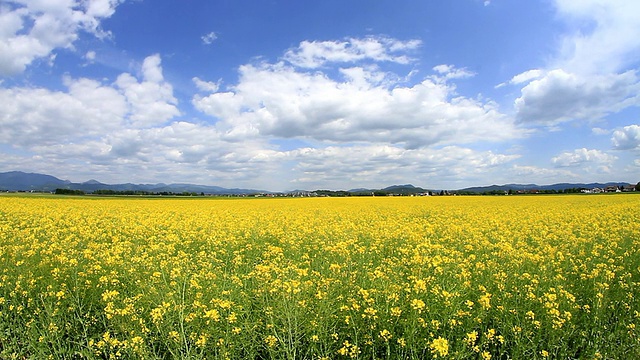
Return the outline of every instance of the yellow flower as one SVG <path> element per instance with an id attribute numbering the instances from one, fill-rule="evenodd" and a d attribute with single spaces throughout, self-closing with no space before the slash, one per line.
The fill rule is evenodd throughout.
<path id="1" fill-rule="evenodd" d="M 271 348 L 277 345 L 278 341 L 278 340 L 275 336 L 271 335 L 268 335 L 264 340 L 265 344 L 269 347 Z"/>
<path id="2" fill-rule="evenodd" d="M 383 340 L 383 341 L 387 342 L 388 341 L 393 337 L 391 333 L 386 329 L 380 331 L 379 335 Z"/>
<path id="3" fill-rule="evenodd" d="M 377 317 L 377 310 L 373 308 L 369 307 L 365 309 L 362 315 L 363 318 L 367 318 L 376 319 Z"/>
<path id="4" fill-rule="evenodd" d="M 420 313 L 423 311 L 426 305 L 421 299 L 413 299 L 410 304 L 412 308 Z"/>
<path id="5" fill-rule="evenodd" d="M 205 318 L 207 318 L 213 320 L 214 322 L 218 322 L 220 319 L 220 315 L 217 309 L 211 309 L 204 312 L 206 313 L 204 314 Z"/>
<path id="6" fill-rule="evenodd" d="M 201 334 L 195 344 L 199 347 L 201 348 L 205 347 L 205 346 L 207 342 L 207 337 L 205 334 Z"/>
<path id="7" fill-rule="evenodd" d="M 478 332 L 476 331 L 471 332 L 466 334 L 465 342 L 470 346 L 474 345 L 478 337 Z"/>
<path id="8" fill-rule="evenodd" d="M 493 340 L 496 333 L 496 330 L 492 328 L 492 329 L 487 330 L 486 334 L 484 335 L 486 336 L 488 340 L 492 341 Z"/>
<path id="9" fill-rule="evenodd" d="M 343 356 L 347 356 L 351 358 L 357 358 L 360 353 L 361 352 L 359 347 L 354 344 L 352 344 L 347 340 L 346 339 L 343 343 L 343 347 L 342 347 L 337 351 L 338 353 L 339 354 Z"/>
<path id="10" fill-rule="evenodd" d="M 227 320 L 231 325 L 237 321 L 237 314 L 234 312 L 232 312 L 228 315 Z"/>
<path id="11" fill-rule="evenodd" d="M 445 339 L 441 337 L 437 337 L 439 338 L 433 340 L 430 345 L 431 352 L 436 358 L 440 356 L 440 357 L 444 357 L 448 355 L 449 351 L 449 345 L 448 340 Z"/>
<path id="12" fill-rule="evenodd" d="M 178 332 L 176 331 L 170 331 L 168 334 L 169 339 L 173 340 L 174 341 L 178 341 L 180 340 L 180 336 Z"/>
<path id="13" fill-rule="evenodd" d="M 470 300 L 466 300 L 465 303 L 466 306 L 471 310 L 473 308 L 474 302 Z"/>
<path id="14" fill-rule="evenodd" d="M 478 301 L 478 302 L 482 307 L 484 310 L 491 308 L 491 298 L 492 294 L 488 293 L 486 293 L 480 297 Z"/>
<path id="15" fill-rule="evenodd" d="M 119 295 L 119 292 L 116 290 L 108 290 L 104 292 L 103 291 L 102 298 L 104 302 L 107 302 L 115 298 Z"/>
<path id="16" fill-rule="evenodd" d="M 550 356 L 548 355 L 550 355 L 548 351 L 544 350 L 543 349 L 540 353 L 542 357 L 546 358 Z"/>
<path id="17" fill-rule="evenodd" d="M 535 318 L 535 313 L 532 311 L 530 310 L 525 314 L 527 318 L 533 321 Z"/>

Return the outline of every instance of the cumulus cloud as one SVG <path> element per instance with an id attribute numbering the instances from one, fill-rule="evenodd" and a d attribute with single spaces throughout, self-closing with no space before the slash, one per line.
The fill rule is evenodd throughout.
<path id="1" fill-rule="evenodd" d="M 257 135 L 284 138 L 302 138 L 339 143 L 356 142 L 376 142 L 400 144 L 407 148 L 417 148 L 437 144 L 469 143 L 476 141 L 500 141 L 517 137 L 522 135 L 510 119 L 498 111 L 496 103 L 459 96 L 450 79 L 471 76 L 467 71 L 447 65 L 436 67 L 437 74 L 412 85 L 406 85 L 395 76 L 383 72 L 375 67 L 354 67 L 339 69 L 344 79 L 333 79 L 328 74 L 316 71 L 310 73 L 281 62 L 273 64 L 267 63 L 243 65 L 239 69 L 240 74 L 238 83 L 225 92 L 215 92 L 207 96 L 194 96 L 193 105 L 201 111 L 220 120 L 221 126 L 226 125 L 229 132 L 238 136 Z M 331 54 L 325 53 L 324 58 L 333 58 Z M 339 57 L 342 52 L 341 48 L 337 50 Z"/>
<path id="2" fill-rule="evenodd" d="M 69 142 L 84 136 L 93 136 L 117 128 L 120 124 L 127 111 L 127 105 L 122 96 L 114 89 L 89 79 L 66 79 L 67 92 L 27 88 L 0 89 L 0 103 L 4 104 L 0 109 L 0 138 L 2 142 L 16 145 L 27 146 L 42 144 L 54 144 L 62 142 Z"/>
<path id="3" fill-rule="evenodd" d="M 164 78 L 162 71 L 161 64 L 161 60 L 160 55 L 156 54 L 146 57 L 144 61 L 141 68 L 143 76 L 144 81 L 148 82 L 159 83 L 163 82 Z"/>
<path id="4" fill-rule="evenodd" d="M 612 141 L 615 149 L 621 150 L 625 150 L 640 149 L 640 126 L 634 124 L 632 125 L 626 126 L 620 130 L 616 130 L 613 134 Z"/>
<path id="5" fill-rule="evenodd" d="M 110 34 L 100 28 L 101 21 L 112 16 L 116 8 L 122 1 L 118 0 L 57 1 L 22 0 L 24 1 L 6 1 L 0 4 L 0 75 L 13 75 L 21 72 L 34 61 L 38 59 L 51 58 L 53 50 L 60 48 L 72 48 L 81 31 L 92 34 L 100 39 L 106 37 Z"/>
<path id="6" fill-rule="evenodd" d="M 158 54 L 147 57 L 143 62 L 142 67 L 143 81 L 138 81 L 135 77 L 127 73 L 120 74 L 115 83 L 125 96 L 131 108 L 131 112 L 128 118 L 132 125 L 136 127 L 147 127 L 162 124 L 174 117 L 181 114 L 177 107 L 177 100 L 173 95 L 173 90 L 171 85 L 164 81 L 161 65 L 161 58 Z"/>
<path id="7" fill-rule="evenodd" d="M 515 100 L 516 118 L 521 122 L 548 124 L 555 124 L 570 120 L 595 120 L 619 111 L 629 106 L 640 104 L 640 79 L 636 71 L 629 71 L 619 74 L 595 75 L 588 76 L 571 73 L 561 69 L 557 69 L 548 72 L 544 77 L 530 82 L 521 91 L 521 96 Z"/>
<path id="8" fill-rule="evenodd" d="M 298 47 L 287 51 L 284 56 L 284 60 L 296 66 L 304 68 L 317 68 L 329 63 L 354 63 L 363 60 L 385 61 L 403 64 L 409 63 L 411 59 L 405 52 L 418 48 L 421 44 L 420 40 L 412 40 L 404 41 L 387 37 L 374 36 L 363 38 L 349 38 L 343 41 L 304 41 L 300 43 Z"/>
<path id="9" fill-rule="evenodd" d="M 522 123 L 552 125 L 571 120 L 597 120 L 632 106 L 640 105 L 640 79 L 636 70 L 632 67 L 640 56 L 640 37 L 636 36 L 640 31 L 640 3 L 621 0 L 604 1 L 599 0 L 574 1 L 570 0 L 554 0 L 558 17 L 567 27 L 567 33 L 562 37 L 555 54 L 551 55 L 546 69 L 531 69 L 515 76 L 509 81 L 498 86 L 522 84 L 521 96 L 514 101 L 517 120 Z"/>
<path id="10" fill-rule="evenodd" d="M 0 109 L 0 141 L 18 146 L 29 148 L 36 146 L 72 143 L 111 132 L 124 127 L 146 127 L 161 124 L 179 114 L 170 85 L 164 82 L 161 71 L 159 57 L 154 55 L 146 59 L 142 67 L 143 77 L 142 82 L 129 74 L 120 74 L 115 84 L 109 85 L 87 78 L 76 79 L 66 76 L 62 83 L 67 87 L 67 91 L 56 91 L 40 88 L 17 87 L 8 89 L 0 88 L 0 101 L 3 105 Z"/>
<path id="11" fill-rule="evenodd" d="M 566 152 L 562 153 L 557 156 L 552 158 L 552 163 L 558 167 L 568 167 L 589 166 L 590 164 L 594 164 L 604 168 L 608 168 L 618 158 L 608 154 L 599 150 L 582 148 L 581 149 L 577 149 L 571 152 Z"/>

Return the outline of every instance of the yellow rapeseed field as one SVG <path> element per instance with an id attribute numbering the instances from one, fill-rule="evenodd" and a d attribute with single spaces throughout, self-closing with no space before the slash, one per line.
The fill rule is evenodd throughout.
<path id="1" fill-rule="evenodd" d="M 459 197 L 310 198 L 306 199 L 110 198 L 0 195 L 0 358 L 145 359 L 367 359 L 378 358 L 451 359 L 640 358 L 640 217 L 640 196 L 633 194 L 610 195 Z"/>

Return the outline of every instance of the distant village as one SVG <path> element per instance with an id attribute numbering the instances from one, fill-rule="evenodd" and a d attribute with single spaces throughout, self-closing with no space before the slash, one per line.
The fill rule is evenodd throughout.
<path id="1" fill-rule="evenodd" d="M 584 193 L 595 193 L 593 194 L 601 193 L 624 192 L 629 192 L 638 191 L 638 185 L 627 185 L 623 186 L 608 186 L 604 188 L 600 188 L 586 189 L 580 190 Z"/>

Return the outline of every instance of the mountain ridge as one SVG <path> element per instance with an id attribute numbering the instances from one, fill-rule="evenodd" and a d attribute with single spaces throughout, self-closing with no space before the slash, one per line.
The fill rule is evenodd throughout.
<path id="1" fill-rule="evenodd" d="M 472 187 L 456 190 L 462 192 L 471 192 L 478 193 L 496 191 L 510 191 L 508 190 L 517 191 L 530 191 L 534 190 L 545 191 L 562 191 L 568 189 L 587 189 L 600 188 L 602 189 L 608 186 L 620 186 L 633 185 L 625 182 L 607 182 L 605 183 L 557 183 L 548 185 L 526 184 L 513 184 L 495 185 Z"/>
<path id="2" fill-rule="evenodd" d="M 94 192 L 100 190 L 109 190 L 118 192 L 127 191 L 135 191 L 157 193 L 174 193 L 193 192 L 211 194 L 238 194 L 236 195 L 259 193 L 268 193 L 268 191 L 251 189 L 229 188 L 214 186 L 181 183 L 167 184 L 163 183 L 151 184 L 136 184 L 132 183 L 112 184 L 107 184 L 93 179 L 80 183 L 76 183 L 60 179 L 50 175 L 17 171 L 0 173 L 0 190 L 9 191 L 54 191 L 59 188 L 70 190 L 78 190 L 86 192 Z"/>
<path id="3" fill-rule="evenodd" d="M 233 188 L 227 188 L 211 185 L 202 185 L 186 183 L 176 183 L 136 184 L 132 183 L 108 184 L 93 179 L 80 183 L 75 183 L 68 180 L 63 180 L 51 175 L 18 171 L 0 172 L 0 190 L 9 191 L 54 191 L 58 188 L 88 192 L 94 192 L 100 190 L 125 191 L 136 191 L 156 193 L 177 193 L 190 192 L 220 195 L 224 194 L 233 195 L 242 195 L 273 192 L 264 190 Z M 469 187 L 450 191 L 455 192 L 481 193 L 495 191 L 517 191 L 522 190 L 526 191 L 535 190 L 545 191 L 550 190 L 561 191 L 567 189 L 583 188 L 588 189 L 597 188 L 603 188 L 607 186 L 623 186 L 632 184 L 624 182 L 609 182 L 605 183 L 559 183 L 547 185 L 527 184 L 510 184 Z M 381 192 L 404 195 L 443 191 L 439 189 L 430 190 L 410 184 L 394 185 L 379 189 L 356 188 L 342 192 L 352 193 Z M 296 190 L 300 192 L 314 192 L 305 190 Z"/>

